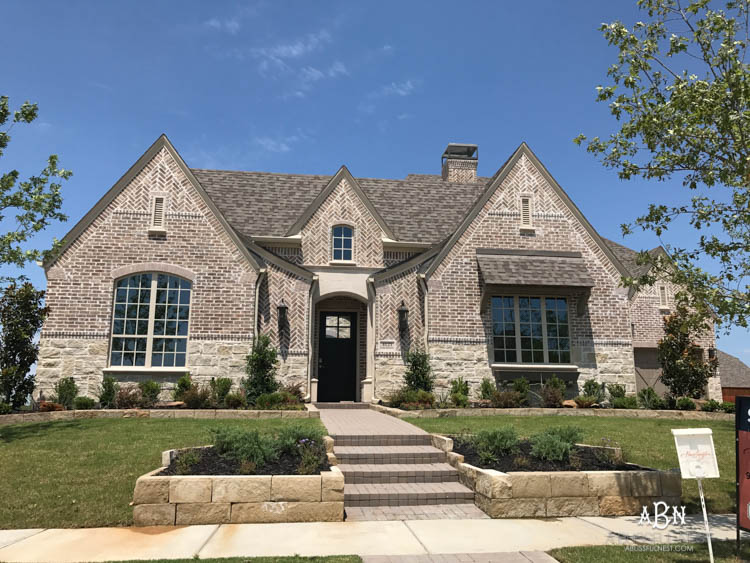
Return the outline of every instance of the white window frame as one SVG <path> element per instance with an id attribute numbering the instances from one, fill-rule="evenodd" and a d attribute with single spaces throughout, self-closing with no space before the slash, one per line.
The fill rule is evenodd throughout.
<path id="1" fill-rule="evenodd" d="M 132 273 L 115 280 L 113 286 L 112 316 L 109 340 L 109 348 L 107 362 L 107 371 L 138 371 L 142 370 L 165 371 L 186 371 L 189 366 L 189 355 L 188 351 L 192 313 L 194 285 L 192 280 L 173 274 L 162 272 L 147 271 Z M 148 327 L 146 335 L 114 335 L 115 311 L 117 303 L 116 295 L 118 289 L 117 284 L 120 280 L 141 274 L 152 274 L 150 293 Z M 154 335 L 155 313 L 157 304 L 156 300 L 158 281 L 158 275 L 164 275 L 186 281 L 190 283 L 190 294 L 187 334 L 183 336 L 179 335 Z M 145 364 L 142 366 L 112 365 L 112 347 L 114 338 L 146 338 Z M 185 366 L 152 366 L 153 342 L 155 338 L 183 339 L 186 343 L 185 348 Z"/>
<path id="2" fill-rule="evenodd" d="M 489 308 L 491 325 L 492 331 L 491 336 L 492 340 L 491 345 L 493 363 L 509 363 L 524 366 L 539 366 L 552 365 L 573 366 L 573 349 L 572 340 L 570 298 L 564 295 L 517 295 L 499 294 L 490 296 Z M 494 321 L 492 307 L 492 297 L 502 298 L 507 297 L 512 297 L 514 302 L 514 316 L 516 347 L 516 362 L 498 362 L 495 360 L 494 331 Z M 541 306 L 543 355 L 543 362 L 523 362 L 522 355 L 520 324 L 520 298 L 539 298 L 541 302 Z M 568 328 L 568 336 L 569 346 L 568 350 L 570 357 L 569 362 L 559 362 L 554 364 L 550 364 L 549 359 L 549 355 L 546 312 L 546 299 L 566 299 L 568 318 L 567 324 Z"/>
<path id="3" fill-rule="evenodd" d="M 355 237 L 355 228 L 353 225 L 346 223 L 336 223 L 330 227 L 329 234 L 330 232 L 330 263 L 335 264 L 355 264 L 355 247 L 354 243 Z M 336 259 L 334 253 L 335 248 L 334 247 L 335 241 L 334 230 L 338 227 L 345 227 L 351 230 L 351 259 Z"/>

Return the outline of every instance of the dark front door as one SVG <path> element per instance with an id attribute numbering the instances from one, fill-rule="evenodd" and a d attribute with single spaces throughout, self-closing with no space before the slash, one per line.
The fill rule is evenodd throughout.
<path id="1" fill-rule="evenodd" d="M 356 397 L 357 345 L 356 323 L 357 313 L 321 312 L 319 323 L 318 384 L 318 402 L 355 401 Z"/>

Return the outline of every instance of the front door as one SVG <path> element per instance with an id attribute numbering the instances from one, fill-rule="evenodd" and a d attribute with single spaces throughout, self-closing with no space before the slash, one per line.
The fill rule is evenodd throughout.
<path id="1" fill-rule="evenodd" d="M 357 355 L 356 313 L 320 312 L 319 330 L 318 377 L 318 402 L 327 402 L 356 401 Z"/>

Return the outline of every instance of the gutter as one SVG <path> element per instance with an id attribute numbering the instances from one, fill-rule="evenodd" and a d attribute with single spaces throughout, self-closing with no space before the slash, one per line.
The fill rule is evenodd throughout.
<path id="1" fill-rule="evenodd" d="M 426 276 L 424 273 L 420 273 L 417 275 L 420 285 L 423 289 L 424 301 L 424 349 L 427 354 L 429 351 L 428 339 L 429 333 L 429 311 L 428 288 L 426 282 Z"/>
<path id="2" fill-rule="evenodd" d="M 311 402 L 311 385 L 313 366 L 313 348 L 314 344 L 313 339 L 313 334 L 314 320 L 313 315 L 314 311 L 313 306 L 313 295 L 315 287 L 319 279 L 317 275 L 314 275 L 311 282 L 308 299 L 308 343 L 307 341 L 308 349 L 307 384 L 307 393 L 303 400 L 306 402 Z"/>

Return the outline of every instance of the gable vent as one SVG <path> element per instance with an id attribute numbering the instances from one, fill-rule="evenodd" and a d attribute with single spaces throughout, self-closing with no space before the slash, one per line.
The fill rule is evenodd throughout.
<path id="1" fill-rule="evenodd" d="M 153 211 L 152 216 L 151 227 L 157 229 L 163 229 L 165 221 L 164 222 L 165 212 L 165 197 L 161 196 L 155 196 L 153 202 Z"/>
<path id="2" fill-rule="evenodd" d="M 664 285 L 660 285 L 659 288 L 659 305 L 661 308 L 665 308 L 668 306 L 667 299 L 667 293 L 666 286 Z"/>
<path id="3" fill-rule="evenodd" d="M 531 197 L 521 197 L 521 227 L 532 227 Z"/>

